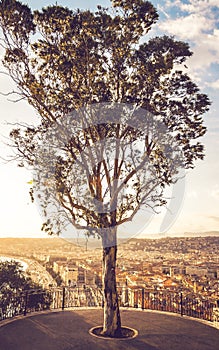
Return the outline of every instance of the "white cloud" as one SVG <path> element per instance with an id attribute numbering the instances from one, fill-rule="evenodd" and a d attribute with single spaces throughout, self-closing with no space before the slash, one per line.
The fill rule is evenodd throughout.
<path id="1" fill-rule="evenodd" d="M 188 40 L 197 39 L 201 34 L 201 33 L 210 29 L 213 29 L 214 25 L 214 21 L 210 18 L 210 19 L 202 15 L 197 13 L 195 15 L 194 13 L 184 17 L 183 16 L 175 19 L 169 19 L 165 21 L 160 23 L 160 29 L 168 32 L 171 34 L 175 35 L 181 39 L 184 40 Z"/>
<path id="2" fill-rule="evenodd" d="M 219 79 L 210 83 L 207 83 L 207 87 L 208 86 L 215 89 L 219 89 Z"/>
<path id="3" fill-rule="evenodd" d="M 219 30 L 217 28 L 219 21 L 218 22 L 216 7 L 219 11 L 219 0 L 190 0 L 186 3 L 182 2 L 182 0 L 167 0 L 164 10 L 171 15 L 174 7 L 174 14 L 177 7 L 179 11 L 178 16 L 175 15 L 162 21 L 159 25 L 159 29 L 164 32 L 174 36 L 178 39 L 189 42 L 194 54 L 188 61 L 189 70 L 187 70 L 192 79 L 193 79 L 198 83 L 202 82 L 202 86 L 210 86 L 213 88 L 218 89 L 219 80 L 219 76 L 213 72 L 214 81 L 211 83 L 205 83 L 209 80 L 211 72 L 210 68 L 212 64 L 219 64 Z"/>
<path id="4" fill-rule="evenodd" d="M 219 199 L 219 186 L 217 183 L 212 190 L 210 192 L 210 196 L 216 199 Z"/>
<path id="5" fill-rule="evenodd" d="M 193 191 L 195 190 L 188 192 L 186 195 L 187 197 L 191 199 L 192 198 L 196 198 L 194 199 L 198 198 L 198 194 L 197 191 Z"/>
<path id="6" fill-rule="evenodd" d="M 219 7 L 219 3 L 218 0 L 189 0 L 187 1 L 189 2 L 185 3 L 181 0 L 167 0 L 166 3 L 166 7 L 168 7 L 169 8 L 174 6 L 179 7 L 180 10 L 188 12 L 195 12 L 199 11 L 203 9 L 209 8 L 209 6 Z"/>
<path id="7" fill-rule="evenodd" d="M 204 35 L 200 36 L 200 40 L 197 40 L 194 47 L 191 49 L 194 53 L 192 57 L 188 61 L 188 65 L 194 76 L 197 81 L 198 76 L 201 80 L 203 77 L 206 82 L 208 76 L 211 76 L 211 71 L 208 70 L 212 64 L 219 64 L 219 37 L 218 33 L 214 33 L 210 35 Z M 214 79 L 218 79 L 214 72 Z M 216 85 L 211 87 L 217 87 L 217 83 Z"/>

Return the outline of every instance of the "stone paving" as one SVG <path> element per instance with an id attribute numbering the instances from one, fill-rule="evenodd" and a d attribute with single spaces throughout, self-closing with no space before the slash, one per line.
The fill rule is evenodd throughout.
<path id="1" fill-rule="evenodd" d="M 147 311 L 127 310 L 121 310 L 122 325 L 137 329 L 139 333 L 135 339 L 128 340 L 108 339 L 101 339 L 94 337 L 89 334 L 89 329 L 102 324 L 103 313 L 101 309 L 75 309 L 65 311 L 45 313 L 41 313 L 22 318 L 0 323 L 0 350 L 96 350 L 100 349 L 104 350 L 132 350 L 136 349 L 143 350 L 215 350 L 219 348 L 219 330 L 198 321 L 177 315 L 171 315 L 164 313 L 160 313 Z"/>

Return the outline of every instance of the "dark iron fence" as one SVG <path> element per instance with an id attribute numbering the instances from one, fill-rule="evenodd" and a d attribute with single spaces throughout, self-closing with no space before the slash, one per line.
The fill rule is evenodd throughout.
<path id="1" fill-rule="evenodd" d="M 32 312 L 36 311 L 40 311 L 49 310 L 51 306 L 51 295 L 50 291 L 34 290 L 29 290 L 19 293 L 10 293 L 2 295 L 0 290 L 0 320 L 14 317 L 20 315 L 25 315 Z"/>
<path id="2" fill-rule="evenodd" d="M 120 290 L 120 304 L 123 306 L 145 309 L 155 310 L 162 311 L 171 312 L 180 314 L 181 316 L 185 315 L 202 319 L 209 321 L 214 321 L 214 310 L 216 306 L 214 301 L 206 300 L 205 299 L 193 294 L 187 294 L 182 292 L 160 291 L 149 291 L 143 288 L 138 288 L 134 289 L 127 288 Z"/>
<path id="3" fill-rule="evenodd" d="M 7 301 L 2 299 L 0 294 L 0 320 L 10 318 L 19 315 L 25 315 L 30 312 L 39 311 L 59 309 L 65 310 L 64 309 L 72 307 L 101 307 L 103 304 L 102 291 L 96 286 L 84 286 L 77 287 L 68 287 L 56 288 L 44 291 L 30 290 L 11 296 L 13 297 L 8 296 Z M 118 291 L 120 304 L 121 307 L 130 307 L 143 309 L 156 310 L 177 313 L 182 316 L 185 315 L 202 319 L 209 321 L 215 321 L 215 303 L 197 296 L 184 293 L 167 291 L 153 291 L 142 288 L 138 288 L 118 287 Z"/>

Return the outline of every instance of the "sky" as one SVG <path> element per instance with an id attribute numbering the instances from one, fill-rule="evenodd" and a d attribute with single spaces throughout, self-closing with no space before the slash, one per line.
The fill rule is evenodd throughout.
<path id="1" fill-rule="evenodd" d="M 186 63 L 188 67 L 187 72 L 198 85 L 203 93 L 207 93 L 212 103 L 210 110 L 204 117 L 208 132 L 201 140 L 204 144 L 206 156 L 204 161 L 197 162 L 195 169 L 187 172 L 185 179 L 185 190 L 181 191 L 179 186 L 180 198 L 168 205 L 170 210 L 169 225 L 163 225 L 167 212 L 165 208 L 160 214 L 152 217 L 149 223 L 145 222 L 143 213 L 138 217 L 140 229 L 133 232 L 133 236 L 146 237 L 153 237 L 157 234 L 161 236 L 183 234 L 187 232 L 194 232 L 219 231 L 219 122 L 218 118 L 219 100 L 219 0 L 152 0 L 161 18 L 149 33 L 147 37 L 166 34 L 189 43 L 194 54 Z M 0 161 L 0 206 L 1 210 L 0 229 L 0 237 L 46 237 L 41 231 L 42 220 L 38 207 L 32 203 L 29 194 L 30 185 L 28 183 L 33 177 L 31 172 L 19 167 L 15 163 Z M 6 145 L 9 132 L 13 126 L 8 124 L 23 121 L 33 123 L 37 118 L 35 111 L 24 101 L 17 103 L 10 102 L 6 96 L 0 95 L 0 151 L 2 157 L 7 157 L 13 150 Z M 73 8 L 95 9 L 97 5 L 107 6 L 111 3 L 106 0 L 91 1 L 85 0 L 60 0 L 56 3 Z M 15 88 L 9 77 L 4 74 L 0 74 L 0 92 L 7 93 Z M 27 0 L 23 2 L 35 9 L 55 3 L 55 1 L 47 0 Z M 166 226 L 166 230 L 162 231 L 162 226 Z M 0 58 L 3 53 L 0 48 Z M 1 66 L 0 71 L 4 70 Z"/>

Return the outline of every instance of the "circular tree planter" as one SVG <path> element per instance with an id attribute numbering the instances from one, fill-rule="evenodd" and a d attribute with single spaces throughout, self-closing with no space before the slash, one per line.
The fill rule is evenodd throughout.
<path id="1" fill-rule="evenodd" d="M 138 331 L 132 328 L 123 326 L 121 329 L 121 335 L 113 337 L 107 336 L 103 334 L 102 333 L 103 327 L 101 326 L 98 326 L 94 327 L 89 330 L 89 334 L 95 337 L 102 339 L 113 340 L 113 339 L 126 340 L 133 339 L 138 336 Z"/>

